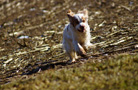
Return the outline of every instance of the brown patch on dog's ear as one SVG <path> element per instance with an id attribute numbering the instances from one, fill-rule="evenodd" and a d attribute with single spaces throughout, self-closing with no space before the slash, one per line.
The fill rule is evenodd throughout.
<path id="1" fill-rule="evenodd" d="M 67 16 L 69 17 L 73 17 L 74 15 L 74 13 L 69 9 L 67 12 Z"/>
<path id="2" fill-rule="evenodd" d="M 67 13 L 71 13 L 72 12 L 70 8 L 67 12 Z"/>

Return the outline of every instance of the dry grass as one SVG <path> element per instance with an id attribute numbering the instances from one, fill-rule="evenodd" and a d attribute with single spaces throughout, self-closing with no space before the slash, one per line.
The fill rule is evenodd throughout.
<path id="1" fill-rule="evenodd" d="M 50 70 L 43 72 L 36 76 L 30 76 L 32 77 L 26 80 L 18 80 L 9 84 L 5 85 L 4 85 L 0 88 L 6 90 L 6 89 L 17 90 L 45 90 L 43 89 L 50 90 L 85 90 L 110 90 L 137 90 L 138 88 L 138 54 L 134 55 L 123 54 L 121 55 L 116 55 L 109 59 L 104 59 L 100 62 L 99 62 L 95 60 L 90 60 L 88 61 L 84 64 L 80 64 L 80 66 L 79 67 L 67 68 L 63 68 L 56 70 L 57 69 Z"/>
<path id="2" fill-rule="evenodd" d="M 106 90 L 109 89 L 132 90 L 136 90 L 138 85 L 138 68 L 138 54 L 137 56 L 138 48 L 138 11 L 137 13 L 138 5 L 138 0 L 86 0 L 34 0 L 1 0 L 0 3 L 0 85 L 0 89 L 10 89 L 14 90 L 19 89 L 29 89 L 27 90 L 36 89 L 65 89 L 92 89 L 96 90 L 102 89 Z M 80 60 L 74 64 L 68 65 L 65 63 L 68 59 L 63 51 L 61 46 L 62 40 L 62 35 L 63 29 L 66 23 L 68 23 L 68 19 L 66 15 L 66 10 L 71 9 L 75 12 L 87 8 L 89 12 L 89 23 L 91 30 L 92 40 L 91 42 L 97 47 L 94 49 L 90 49 L 88 52 L 88 56 L 90 56 L 86 62 Z M 129 53 L 124 55 L 120 53 Z M 115 56 L 116 52 L 118 55 Z"/>

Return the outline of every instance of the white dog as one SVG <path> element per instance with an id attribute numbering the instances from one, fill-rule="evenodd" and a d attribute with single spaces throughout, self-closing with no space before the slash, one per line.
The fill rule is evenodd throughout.
<path id="1" fill-rule="evenodd" d="M 82 56 L 85 56 L 86 55 L 86 51 L 88 48 L 89 47 L 93 45 L 90 42 L 91 37 L 90 32 L 90 28 L 88 24 L 88 12 L 85 8 L 83 11 L 80 11 L 76 14 L 74 14 L 70 9 L 67 13 L 67 17 L 68 16 L 70 22 L 69 24 L 65 26 L 63 34 L 63 46 L 66 52 L 70 58 L 70 61 L 71 63 L 76 61 L 74 60 L 78 58 L 77 55 L 78 54 Z"/>

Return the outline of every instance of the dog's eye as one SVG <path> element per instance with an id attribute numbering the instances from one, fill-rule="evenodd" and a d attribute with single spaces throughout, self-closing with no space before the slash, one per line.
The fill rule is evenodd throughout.
<path id="1" fill-rule="evenodd" d="M 79 24 L 79 22 L 76 18 L 75 20 L 75 23 L 78 24 Z"/>
<path id="2" fill-rule="evenodd" d="M 82 22 L 85 22 L 85 18 L 83 16 L 82 18 Z"/>

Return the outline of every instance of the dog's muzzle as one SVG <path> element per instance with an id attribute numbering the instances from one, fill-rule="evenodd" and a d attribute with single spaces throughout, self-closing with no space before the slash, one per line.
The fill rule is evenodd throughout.
<path id="1" fill-rule="evenodd" d="M 85 26 L 79 26 L 81 27 L 77 30 L 80 32 L 85 32 Z"/>

